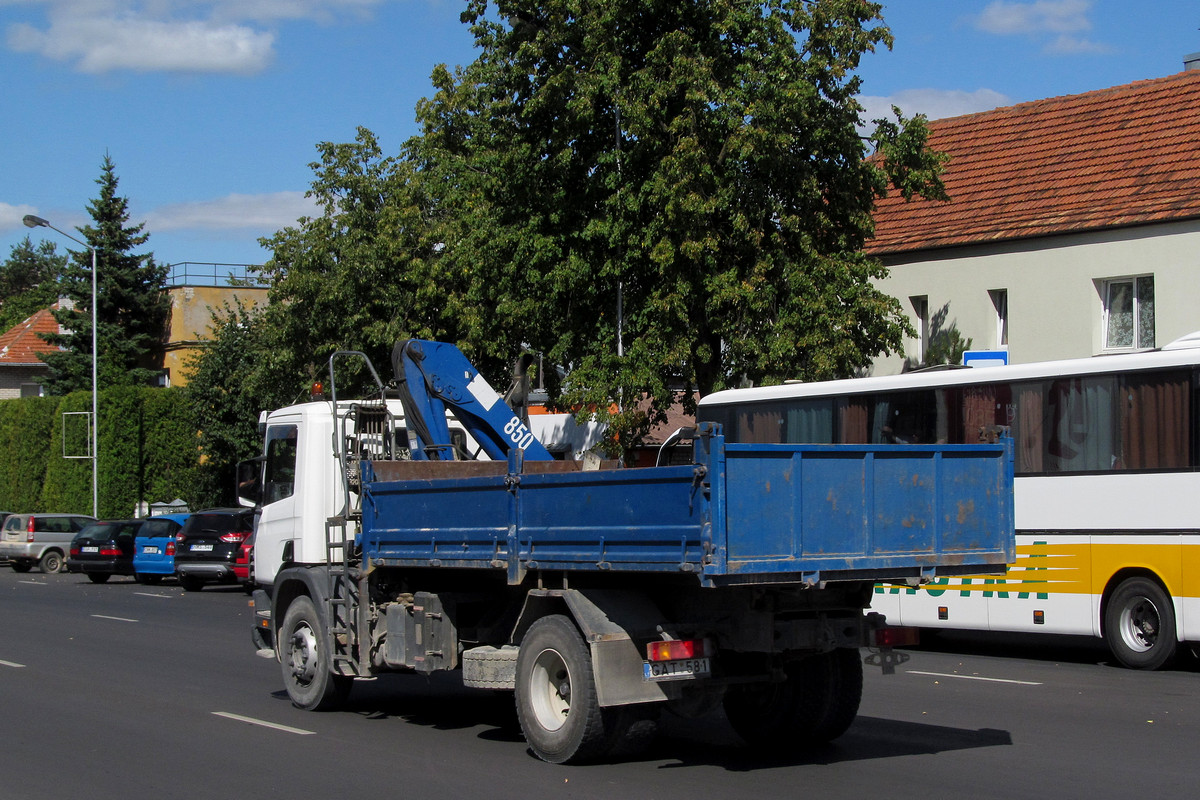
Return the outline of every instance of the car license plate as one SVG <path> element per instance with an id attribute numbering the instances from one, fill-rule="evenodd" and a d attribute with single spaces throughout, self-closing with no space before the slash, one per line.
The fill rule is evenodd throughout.
<path id="1" fill-rule="evenodd" d="M 160 552 L 159 548 L 156 546 L 145 545 L 142 550 L 143 554 L 159 554 Z"/>
<path id="2" fill-rule="evenodd" d="M 660 681 L 687 679 L 710 676 L 711 670 L 710 658 L 696 658 L 670 661 L 652 662 L 644 662 L 644 680 L 651 681 Z"/>
<path id="3" fill-rule="evenodd" d="M 80 548 L 82 553 L 99 553 L 99 546 L 84 546 Z"/>
<path id="4" fill-rule="evenodd" d="M 193 544 L 190 548 L 190 552 L 210 552 L 214 549 L 212 544 Z"/>

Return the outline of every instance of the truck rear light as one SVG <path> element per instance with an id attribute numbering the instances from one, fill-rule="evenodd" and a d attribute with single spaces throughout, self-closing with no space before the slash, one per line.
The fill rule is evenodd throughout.
<path id="1" fill-rule="evenodd" d="M 219 540 L 225 543 L 240 543 L 244 541 L 249 534 L 246 532 L 230 532 L 220 536 Z"/>
<path id="2" fill-rule="evenodd" d="M 895 647 L 910 646 L 918 644 L 919 638 L 918 628 L 914 627 L 890 626 L 876 629 L 871 632 L 871 647 Z"/>
<path id="3" fill-rule="evenodd" d="M 670 661 L 695 658 L 702 658 L 706 656 L 708 650 L 706 640 L 699 639 L 695 640 L 672 640 L 651 642 L 647 644 L 646 650 L 648 661 Z"/>

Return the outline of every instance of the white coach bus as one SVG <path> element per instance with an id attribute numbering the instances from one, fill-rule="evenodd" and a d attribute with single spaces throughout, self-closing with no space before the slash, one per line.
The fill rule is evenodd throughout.
<path id="1" fill-rule="evenodd" d="M 1154 351 L 988 368 L 954 368 L 878 377 L 785 385 L 713 394 L 700 400 L 699 420 L 720 422 L 729 441 L 796 443 L 970 443 L 998 425 L 1009 429 L 1015 445 L 1015 516 L 1017 560 L 1003 578 L 943 578 L 920 588 L 876 586 L 873 606 L 894 623 L 929 627 L 1102 636 L 1119 663 L 1132 668 L 1156 669 L 1171 661 L 1182 642 L 1200 643 L 1200 333 L 1196 333 Z"/>

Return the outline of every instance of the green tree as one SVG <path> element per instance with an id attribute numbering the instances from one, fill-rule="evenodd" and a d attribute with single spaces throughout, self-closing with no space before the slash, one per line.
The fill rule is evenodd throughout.
<path id="1" fill-rule="evenodd" d="M 269 352 L 262 338 L 263 321 L 260 313 L 237 306 L 226 306 L 213 312 L 212 336 L 189 364 L 191 375 L 184 391 L 198 435 L 198 444 L 202 463 L 197 475 L 195 498 L 187 498 L 198 506 L 231 505 L 237 462 L 257 455 L 262 450 L 257 428 L 258 415 L 262 409 L 278 407 L 293 399 L 279 384 L 273 388 L 264 382 L 260 368 Z"/>
<path id="2" fill-rule="evenodd" d="M 467 276 L 455 301 L 463 340 L 490 357 L 509 358 L 524 344 L 571 368 L 569 401 L 606 409 L 612 401 L 651 397 L 651 418 L 660 418 L 676 387 L 705 393 L 748 380 L 759 383 L 847 376 L 882 353 L 899 351 L 910 328 L 897 301 L 872 287 L 886 270 L 863 253 L 875 200 L 890 188 L 939 198 L 941 157 L 927 150 L 924 120 L 882 120 L 866 142 L 860 134 L 859 78 L 853 74 L 862 54 L 893 41 L 876 4 L 854 0 L 771 0 L 763 4 L 704 0 L 671 3 L 624 0 L 589 5 L 566 0 L 473 0 L 464 14 L 482 54 L 465 69 L 434 71 L 435 96 L 418 106 L 424 132 L 405 147 L 430 195 L 440 243 L 438 275 Z M 649 420 L 635 412 L 618 424 L 635 430 Z"/>
<path id="3" fill-rule="evenodd" d="M 128 225 L 128 199 L 116 195 L 118 182 L 113 161 L 106 154 L 98 182 L 100 196 L 89 203 L 89 212 L 95 224 L 77 229 L 84 240 L 97 250 L 98 379 L 101 386 L 150 384 L 158 377 L 159 350 L 169 311 L 169 300 L 164 291 L 167 267 L 156 263 L 152 254 L 136 254 L 132 251 L 146 243 L 150 235 L 143 232 L 144 224 Z M 72 259 L 61 280 L 62 293 L 73 302 L 73 308 L 57 310 L 55 317 L 69 332 L 48 337 L 48 341 L 66 349 L 45 355 L 51 373 L 44 383 L 53 395 L 91 387 L 92 254 L 86 250 L 72 252 Z"/>
<path id="4" fill-rule="evenodd" d="M 880 354 L 899 351 L 911 328 L 898 302 L 873 288 L 886 269 L 862 253 L 875 200 L 894 188 L 906 196 L 942 197 L 941 156 L 928 150 L 923 118 L 878 120 L 874 133 L 863 138 L 857 69 L 862 54 L 892 43 L 878 4 L 851 0 L 773 0 L 754 4 L 707 0 L 667 3 L 631 0 L 586 4 L 571 0 L 471 0 L 465 13 L 481 55 L 466 68 L 434 70 L 435 94 L 417 105 L 422 133 L 406 142 L 398 157 L 384 157 L 372 133 L 361 128 L 354 144 L 323 144 L 311 193 L 324 212 L 262 242 L 275 251 L 265 270 L 274 287 L 265 320 L 266 361 L 254 368 L 299 390 L 335 348 L 361 349 L 380 360 L 395 339 L 410 335 L 454 340 L 493 378 L 520 352 L 531 348 L 569 371 L 569 386 L 556 387 L 554 370 L 545 376 L 566 406 L 606 410 L 619 401 L 626 410 L 613 420 L 626 443 L 663 415 L 670 400 L 733 385 L 848 376 Z"/>
<path id="5" fill-rule="evenodd" d="M 66 266 L 67 256 L 57 254 L 55 243 L 43 240 L 35 247 L 28 235 L 24 240 L 13 246 L 9 257 L 0 267 L 0 333 L 6 331 L 38 311 L 49 307 L 57 301 L 58 289 L 57 281 Z"/>

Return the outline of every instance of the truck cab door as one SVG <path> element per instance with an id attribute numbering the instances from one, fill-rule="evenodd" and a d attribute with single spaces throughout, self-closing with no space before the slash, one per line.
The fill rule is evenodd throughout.
<path id="1" fill-rule="evenodd" d="M 261 504 L 255 536 L 254 581 L 259 584 L 272 583 L 285 558 L 286 546 L 299 536 L 299 510 L 296 499 L 296 483 L 299 428 L 297 424 L 268 424 L 266 431 L 260 492 Z"/>

